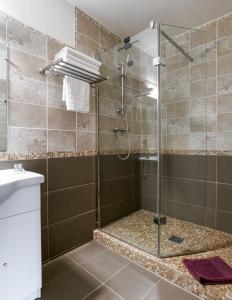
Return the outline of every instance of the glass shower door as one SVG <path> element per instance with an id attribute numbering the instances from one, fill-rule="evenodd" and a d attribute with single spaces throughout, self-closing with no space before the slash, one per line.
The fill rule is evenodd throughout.
<path id="1" fill-rule="evenodd" d="M 159 207 L 157 195 L 158 169 L 157 151 L 159 134 L 157 133 L 159 116 L 157 109 L 157 101 L 159 90 L 159 78 L 158 73 L 159 67 L 156 60 L 158 54 L 159 44 L 157 26 L 147 29 L 132 37 L 130 42 L 133 46 L 125 47 L 124 43 L 112 48 L 101 54 L 102 72 L 109 77 L 109 80 L 101 84 L 99 88 L 98 118 L 99 146 L 98 152 L 99 174 L 98 182 L 99 226 L 103 231 L 121 240 L 153 255 L 157 255 L 159 239 L 158 225 L 153 222 Z"/>
<path id="2" fill-rule="evenodd" d="M 166 216 L 166 223 L 161 226 L 160 245 L 160 256 L 166 257 L 207 251 L 219 246 L 221 239 L 219 233 L 210 228 L 210 219 L 214 218 L 207 206 L 209 198 L 209 187 L 208 168 L 209 162 L 207 154 L 208 146 L 207 134 L 208 130 L 212 131 L 213 126 L 209 127 L 210 124 L 207 119 L 207 106 L 211 96 L 214 96 L 214 90 L 209 88 L 212 86 L 214 73 L 211 60 L 215 53 L 215 43 L 205 43 L 205 32 L 200 30 L 193 30 L 165 25 L 160 25 L 161 42 L 160 47 L 165 64 L 161 68 L 160 92 L 163 96 L 165 107 L 162 118 L 162 140 L 167 141 L 162 154 L 163 158 L 165 171 L 162 177 L 163 208 Z"/>

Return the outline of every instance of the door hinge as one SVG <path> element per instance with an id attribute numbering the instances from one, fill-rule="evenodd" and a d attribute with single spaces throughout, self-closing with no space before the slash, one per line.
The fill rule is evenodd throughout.
<path id="1" fill-rule="evenodd" d="M 160 57 L 156 57 L 154 58 L 153 59 L 153 66 L 157 66 L 161 65 L 162 66 L 166 66 L 166 61 Z"/>
<path id="2" fill-rule="evenodd" d="M 157 216 L 157 214 L 154 218 L 154 223 L 158 225 L 165 225 L 167 221 L 166 217 L 164 216 Z"/>

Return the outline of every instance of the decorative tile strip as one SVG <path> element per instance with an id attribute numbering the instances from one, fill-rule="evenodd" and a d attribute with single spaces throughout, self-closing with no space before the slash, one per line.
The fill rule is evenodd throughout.
<path id="1" fill-rule="evenodd" d="M 1 152 L 0 155 L 0 161 L 5 161 L 24 160 L 42 159 L 61 158 L 75 157 L 88 156 L 96 156 L 96 151 L 86 151 L 82 152 L 54 152 L 40 153 L 18 154 L 5 153 Z"/>
<path id="2" fill-rule="evenodd" d="M 0 152 L 0 161 L 4 161 L 25 160 L 39 159 L 56 158 L 74 157 L 87 156 L 95 156 L 97 155 L 97 151 L 84 151 L 80 152 L 60 152 L 30 153 L 26 154 L 22 153 L 14 154 L 15 153 Z M 210 151 L 188 150 L 171 150 L 163 149 L 161 153 L 163 156 L 164 154 L 171 155 L 204 155 L 225 156 L 232 156 L 232 151 Z M 133 150 L 132 149 L 131 154 L 136 155 L 157 155 L 157 151 L 155 150 L 145 151 Z M 117 155 L 117 151 L 100 151 L 100 155 Z M 127 154 L 126 150 L 119 153 L 121 154 L 125 154 L 126 155 Z"/>

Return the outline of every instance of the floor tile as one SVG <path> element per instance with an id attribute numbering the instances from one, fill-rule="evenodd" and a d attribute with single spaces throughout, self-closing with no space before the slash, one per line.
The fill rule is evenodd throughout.
<path id="1" fill-rule="evenodd" d="M 101 252 L 107 249 L 96 242 L 94 241 L 92 241 L 68 253 L 68 256 L 75 260 L 77 263 L 82 264 L 86 262 L 88 260 L 92 258 Z"/>
<path id="2" fill-rule="evenodd" d="M 134 264 L 131 264 L 118 273 L 108 281 L 106 282 L 106 286 L 108 286 L 118 294 L 126 300 L 140 300 L 144 298 L 160 279 L 154 274 L 145 270 Z"/>
<path id="3" fill-rule="evenodd" d="M 118 300 L 123 299 L 117 295 L 105 286 L 101 286 L 88 296 L 85 298 L 83 299 L 88 300 Z"/>
<path id="4" fill-rule="evenodd" d="M 65 256 L 63 256 L 61 257 L 56 259 L 48 263 L 43 266 L 43 286 L 47 284 L 61 276 L 74 269 L 78 266 L 72 259 Z"/>
<path id="5" fill-rule="evenodd" d="M 98 281 L 87 272 L 83 269 L 81 267 L 77 267 L 76 269 L 59 278 L 43 288 L 42 295 L 42 300 L 80 300 L 94 290 L 100 285 L 100 282 Z"/>
<path id="6" fill-rule="evenodd" d="M 128 265 L 129 261 L 121 256 L 120 256 L 109 250 L 105 250 L 107 251 L 102 252 L 98 255 L 94 257 L 81 266 L 101 281 L 105 281 L 111 277 L 111 276 L 117 272 L 124 266 Z"/>
<path id="7" fill-rule="evenodd" d="M 143 299 L 145 300 L 196 300 L 201 299 L 193 295 L 174 285 L 163 280 L 162 280 L 158 282 L 154 289 L 150 292 L 148 296 Z"/>

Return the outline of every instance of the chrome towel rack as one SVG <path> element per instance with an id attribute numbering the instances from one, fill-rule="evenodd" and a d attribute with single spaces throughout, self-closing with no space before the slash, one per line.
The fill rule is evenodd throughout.
<path id="1" fill-rule="evenodd" d="M 105 77 L 86 70 L 85 69 L 72 64 L 68 62 L 61 58 L 51 62 L 51 63 L 44 67 L 40 69 L 40 73 L 45 75 L 50 69 L 55 75 L 63 77 L 65 76 L 69 76 L 89 83 L 91 85 L 104 81 L 108 79 L 108 77 Z"/>

